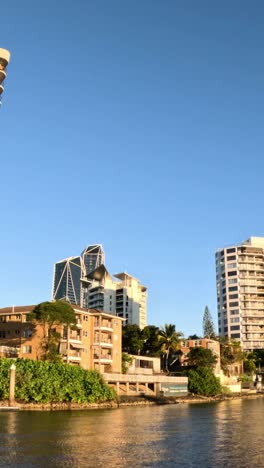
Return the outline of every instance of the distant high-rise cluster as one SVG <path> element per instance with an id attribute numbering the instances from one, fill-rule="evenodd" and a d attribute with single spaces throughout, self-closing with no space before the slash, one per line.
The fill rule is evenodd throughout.
<path id="1" fill-rule="evenodd" d="M 2 93 L 4 92 L 4 81 L 7 75 L 6 70 L 7 67 L 10 59 L 10 53 L 8 50 L 0 48 L 0 106 L 1 104 Z"/>
<path id="2" fill-rule="evenodd" d="M 240 342 L 244 350 L 252 350 L 260 348 L 264 349 L 264 238 L 256 237 L 252 237 L 238 245 L 234 245 L 224 248 L 218 250 L 215 255 L 216 263 L 216 274 L 217 296 L 218 320 L 219 335 L 223 336 L 236 340 Z"/>
<path id="3" fill-rule="evenodd" d="M 54 267 L 52 300 L 64 299 L 75 305 L 79 305 L 83 308 L 88 309 L 95 309 L 107 312 L 122 318 L 129 324 L 136 324 L 143 328 L 147 325 L 146 311 L 147 307 L 147 288 L 139 283 L 140 281 L 127 273 L 122 273 L 114 275 L 114 280 L 105 267 L 105 255 L 102 245 L 90 245 L 82 252 L 80 256 L 72 257 L 57 262 Z"/>

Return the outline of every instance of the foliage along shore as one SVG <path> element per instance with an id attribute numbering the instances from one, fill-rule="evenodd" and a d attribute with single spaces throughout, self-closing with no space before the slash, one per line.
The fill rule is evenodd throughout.
<path id="1" fill-rule="evenodd" d="M 84 410 L 107 409 L 113 409 L 125 407 L 150 406 L 184 404 L 202 404 L 243 399 L 254 399 L 264 397 L 264 393 L 247 393 L 245 394 L 221 395 L 213 397 L 204 397 L 197 395 L 190 395 L 185 397 L 171 398 L 166 398 L 161 400 L 157 398 L 131 397 L 124 397 L 117 400 L 103 402 L 91 403 L 60 402 L 42 403 L 30 402 L 32 403 L 16 402 L 15 407 L 20 410 L 29 411 L 67 411 Z M 8 409 L 8 399 L 0 402 L 0 412 L 2 408 Z"/>
<path id="2" fill-rule="evenodd" d="M 97 371 L 85 370 L 78 366 L 60 363 L 54 363 L 47 361 L 36 361 L 28 359 L 16 359 L 0 358 L 0 400 L 8 400 L 9 396 L 10 366 L 15 363 L 16 369 L 15 400 L 19 402 L 27 403 L 56 404 L 67 404 L 71 403 L 84 404 L 113 401 L 116 399 L 116 393 L 104 382 L 103 378 Z"/>

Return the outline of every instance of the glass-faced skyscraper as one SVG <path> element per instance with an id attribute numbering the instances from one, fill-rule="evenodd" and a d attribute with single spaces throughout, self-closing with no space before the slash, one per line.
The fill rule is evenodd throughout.
<path id="1" fill-rule="evenodd" d="M 84 270 L 85 270 L 84 275 L 85 276 L 93 271 L 100 266 L 100 265 L 105 264 L 105 256 L 102 245 L 98 244 L 97 245 L 93 245 L 87 246 L 81 254 L 81 257 L 83 262 Z"/>
<path id="2" fill-rule="evenodd" d="M 82 264 L 81 257 L 77 256 L 68 258 L 56 263 L 54 267 L 53 288 L 52 299 L 54 300 L 63 299 L 70 302 L 72 304 L 80 305 L 80 296 L 81 298 L 80 290 L 81 288 L 80 283 L 82 271 L 81 262 Z"/>
<path id="3" fill-rule="evenodd" d="M 82 307 L 86 307 L 87 301 L 87 290 L 88 284 L 86 276 L 104 263 L 105 256 L 102 245 L 98 244 L 96 245 L 88 245 L 83 251 L 80 256 L 70 257 L 55 263 L 54 270 L 52 296 L 52 300 L 56 300 L 63 299 L 70 302 L 72 304 L 80 305 Z"/>

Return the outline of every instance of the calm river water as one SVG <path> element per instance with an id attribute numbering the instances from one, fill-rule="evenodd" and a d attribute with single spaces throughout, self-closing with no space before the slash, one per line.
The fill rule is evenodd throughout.
<path id="1" fill-rule="evenodd" d="M 142 407 L 130 407 L 117 409 L 62 412 L 0 412 L 0 467 L 7 467 L 122 467 L 197 467 L 201 468 L 212 467 L 264 467 L 264 397 L 252 400 L 238 400 L 209 404 L 177 405 Z"/>

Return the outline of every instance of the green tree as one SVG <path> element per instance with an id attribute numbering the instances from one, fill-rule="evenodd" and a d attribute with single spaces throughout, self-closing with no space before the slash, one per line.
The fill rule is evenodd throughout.
<path id="1" fill-rule="evenodd" d="M 150 325 L 145 327 L 142 331 L 143 345 L 142 351 L 142 355 L 150 356 L 155 357 L 160 356 L 161 352 L 161 344 L 159 338 L 159 328 L 153 325 Z"/>
<path id="2" fill-rule="evenodd" d="M 183 336 L 181 332 L 176 331 L 176 329 L 175 325 L 171 324 L 166 324 L 161 328 L 159 332 L 159 339 L 161 346 L 161 352 L 164 353 L 165 357 L 165 368 L 168 373 L 169 370 L 169 361 L 170 359 L 173 355 L 180 347 L 180 338 Z"/>
<path id="3" fill-rule="evenodd" d="M 242 364 L 245 358 L 245 355 L 242 350 L 239 341 L 231 340 L 227 337 L 220 337 L 220 351 L 221 367 L 226 375 L 232 375 L 232 368 L 235 363 Z"/>
<path id="4" fill-rule="evenodd" d="M 138 355 L 140 354 L 143 347 L 144 341 L 143 337 L 142 332 L 138 325 L 134 324 L 129 324 L 125 326 L 124 326 L 122 330 L 122 347 L 123 351 L 129 354 Z"/>
<path id="5" fill-rule="evenodd" d="M 250 359 L 246 358 L 244 362 L 244 372 L 247 374 L 252 375 L 256 373 L 256 365 L 253 359 Z"/>
<path id="6" fill-rule="evenodd" d="M 208 368 L 203 367 L 195 369 L 191 369 L 188 373 L 188 388 L 190 392 L 198 395 L 207 396 L 214 396 L 220 394 L 222 390 L 220 380 L 214 375 L 212 370 Z"/>
<path id="7" fill-rule="evenodd" d="M 188 358 L 188 364 L 197 367 L 204 367 L 208 368 L 213 369 L 217 362 L 217 358 L 210 349 L 207 349 L 199 347 L 195 347 L 190 349 L 190 351 L 187 356 Z"/>
<path id="8" fill-rule="evenodd" d="M 203 320 L 203 333 L 205 338 L 209 338 L 210 339 L 215 338 L 215 335 L 214 326 L 211 314 L 209 310 L 208 306 L 206 306 L 204 311 Z"/>
<path id="9" fill-rule="evenodd" d="M 132 361 L 132 357 L 128 354 L 123 352 L 122 355 L 122 374 L 126 374 L 130 365 L 131 365 Z"/>
<path id="10" fill-rule="evenodd" d="M 74 311 L 69 303 L 58 300 L 59 301 L 49 302 L 48 301 L 38 304 L 28 316 L 28 318 L 31 322 L 39 323 L 43 329 L 43 334 L 42 347 L 43 353 L 42 357 L 44 360 L 59 361 L 60 359 L 58 347 L 61 336 L 57 329 L 58 326 L 74 327 L 76 324 L 76 319 Z"/>
<path id="11" fill-rule="evenodd" d="M 187 339 L 190 340 L 197 340 L 201 339 L 201 337 L 195 334 L 191 335 L 189 335 Z"/>

